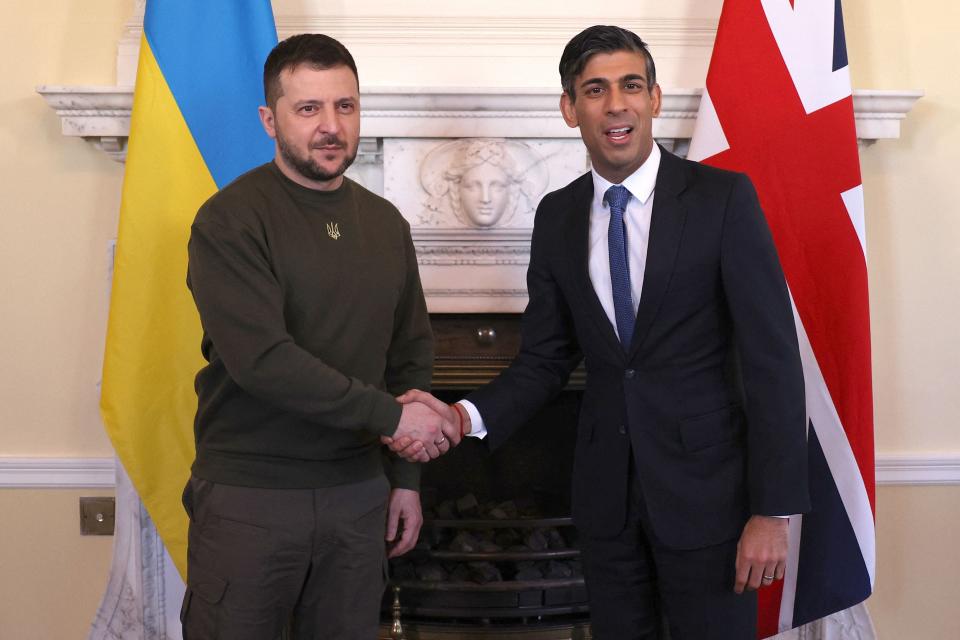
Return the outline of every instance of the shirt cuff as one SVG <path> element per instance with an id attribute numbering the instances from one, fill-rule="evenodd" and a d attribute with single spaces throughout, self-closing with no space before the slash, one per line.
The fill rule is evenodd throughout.
<path id="1" fill-rule="evenodd" d="M 470 418 L 471 422 L 471 431 L 467 436 L 481 439 L 486 438 L 487 430 L 480 414 L 475 405 L 471 402 L 465 399 L 458 402 L 466 411 Z"/>

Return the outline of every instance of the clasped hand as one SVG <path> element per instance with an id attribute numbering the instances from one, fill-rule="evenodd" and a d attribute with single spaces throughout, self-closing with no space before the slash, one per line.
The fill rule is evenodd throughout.
<path id="1" fill-rule="evenodd" d="M 381 440 L 394 452 L 406 460 L 424 462 L 437 458 L 459 444 L 462 436 L 456 409 L 426 392 L 415 390 L 411 390 L 396 398 L 403 406 L 399 425 L 392 437 L 383 436 Z"/>

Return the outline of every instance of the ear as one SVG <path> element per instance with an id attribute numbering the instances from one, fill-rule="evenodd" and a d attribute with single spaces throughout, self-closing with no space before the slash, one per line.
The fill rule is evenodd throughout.
<path id="1" fill-rule="evenodd" d="M 276 132 L 274 114 L 270 108 L 266 106 L 258 106 L 258 112 L 265 131 L 270 138 L 275 139 L 276 137 Z"/>
<path id="2" fill-rule="evenodd" d="M 560 101 L 560 109 L 564 120 L 569 127 L 574 128 L 579 126 L 578 118 L 576 112 L 574 103 L 568 94 L 564 91 L 561 96 Z"/>
<path id="3" fill-rule="evenodd" d="M 662 103 L 662 92 L 659 84 L 655 84 L 651 92 L 652 102 L 652 117 L 658 117 L 660 114 Z"/>

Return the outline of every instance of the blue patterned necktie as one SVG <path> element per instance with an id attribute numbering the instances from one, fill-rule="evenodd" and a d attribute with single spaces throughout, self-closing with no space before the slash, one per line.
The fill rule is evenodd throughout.
<path id="1" fill-rule="evenodd" d="M 625 223 L 624 218 L 625 207 L 631 196 L 630 192 L 623 186 L 613 185 L 604 194 L 604 201 L 608 203 L 610 211 L 610 220 L 608 230 L 608 245 L 611 281 L 617 329 L 624 351 L 629 351 L 635 323 L 635 308 L 632 298 Z"/>

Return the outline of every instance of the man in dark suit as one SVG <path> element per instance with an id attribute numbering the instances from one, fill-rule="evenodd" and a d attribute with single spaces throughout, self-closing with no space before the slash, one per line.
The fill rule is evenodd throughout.
<path id="1" fill-rule="evenodd" d="M 579 128 L 592 162 L 592 171 L 543 199 L 537 211 L 528 274 L 529 303 L 523 317 L 521 352 L 501 376 L 450 408 L 424 394 L 412 392 L 400 400 L 429 400 L 438 411 L 457 412 L 465 434 L 485 437 L 494 449 L 560 390 L 582 358 L 586 361 L 587 381 L 579 423 L 573 477 L 573 516 L 580 531 L 594 633 L 599 640 L 624 640 L 657 637 L 665 612 L 673 639 L 754 638 L 756 631 L 756 589 L 784 577 L 789 515 L 807 511 L 804 385 L 789 295 L 772 239 L 749 178 L 680 159 L 653 143 L 652 124 L 662 105 L 653 60 L 641 38 L 618 27 L 593 26 L 571 39 L 559 63 L 563 90 L 560 107 L 567 125 Z M 419 444 L 400 439 L 391 445 L 411 458 L 427 459 Z M 447 434 L 455 444 L 461 434 Z"/>

